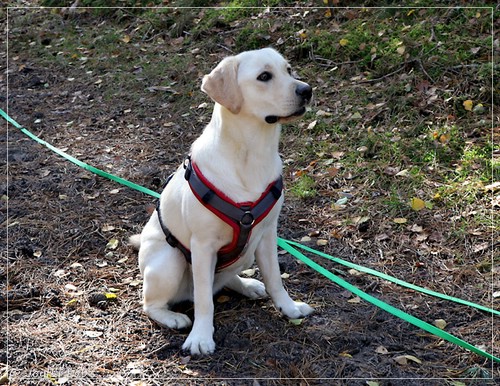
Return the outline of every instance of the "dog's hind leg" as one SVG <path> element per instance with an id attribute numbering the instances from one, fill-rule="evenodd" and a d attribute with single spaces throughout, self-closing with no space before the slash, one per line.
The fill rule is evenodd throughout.
<path id="1" fill-rule="evenodd" d="M 185 278 L 186 268 L 186 261 L 180 256 L 176 256 L 177 251 L 166 245 L 156 246 L 158 245 L 142 245 L 139 254 L 141 259 L 141 255 L 149 253 L 147 257 L 147 264 L 144 265 L 143 274 L 144 283 L 143 288 L 143 307 L 146 314 L 160 325 L 170 328 L 179 329 L 190 327 L 192 323 L 188 316 L 183 314 L 174 312 L 169 309 L 170 305 L 179 301 L 186 300 L 190 297 Z"/>
<path id="2" fill-rule="evenodd" d="M 242 278 L 238 275 L 234 275 L 226 285 L 230 289 L 243 295 L 251 299 L 257 299 L 267 297 L 266 289 L 264 284 L 258 280 L 250 278 Z"/>

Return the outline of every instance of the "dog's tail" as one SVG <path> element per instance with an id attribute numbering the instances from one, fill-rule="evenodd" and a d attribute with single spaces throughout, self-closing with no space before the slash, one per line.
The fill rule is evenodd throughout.
<path id="1" fill-rule="evenodd" d="M 129 237 L 129 243 L 134 249 L 139 250 L 141 242 L 141 236 L 140 234 L 136 234 Z"/>

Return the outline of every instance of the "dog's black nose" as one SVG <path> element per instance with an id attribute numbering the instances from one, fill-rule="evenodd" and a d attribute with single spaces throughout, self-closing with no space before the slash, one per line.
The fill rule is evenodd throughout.
<path id="1" fill-rule="evenodd" d="M 312 87 L 307 84 L 300 84 L 296 89 L 296 94 L 302 98 L 306 103 L 309 103 L 312 97 Z"/>

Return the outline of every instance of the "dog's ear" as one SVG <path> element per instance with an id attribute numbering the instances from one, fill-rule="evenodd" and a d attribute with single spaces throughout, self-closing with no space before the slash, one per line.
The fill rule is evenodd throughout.
<path id="1" fill-rule="evenodd" d="M 238 114 L 241 108 L 243 101 L 243 97 L 237 81 L 238 65 L 238 60 L 234 57 L 228 57 L 221 61 L 215 69 L 209 74 L 204 76 L 201 87 L 202 91 L 209 95 L 214 101 L 225 107 L 234 114 Z"/>

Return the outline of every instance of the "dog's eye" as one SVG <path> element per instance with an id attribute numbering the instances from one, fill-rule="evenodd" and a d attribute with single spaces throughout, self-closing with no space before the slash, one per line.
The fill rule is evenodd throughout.
<path id="1" fill-rule="evenodd" d="M 296 79 L 300 79 L 300 78 L 295 70 L 294 72 L 291 67 L 288 67 L 287 69 L 288 73 L 292 78 Z"/>
<path id="2" fill-rule="evenodd" d="M 266 71 L 262 73 L 257 77 L 257 80 L 264 82 L 266 82 L 272 79 L 272 74 Z"/>

